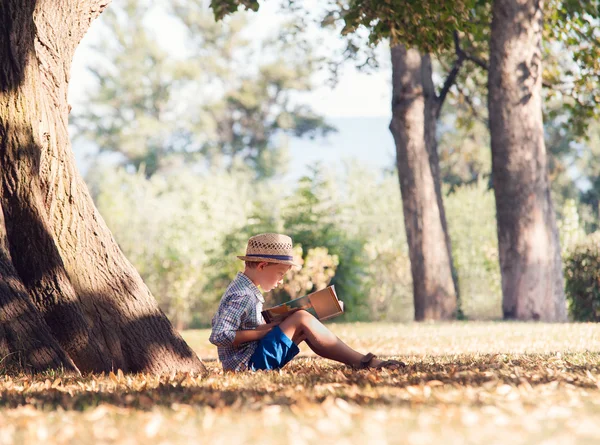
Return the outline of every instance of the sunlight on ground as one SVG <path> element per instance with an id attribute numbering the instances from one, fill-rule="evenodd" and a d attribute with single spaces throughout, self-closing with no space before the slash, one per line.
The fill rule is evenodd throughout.
<path id="1" fill-rule="evenodd" d="M 546 353 L 560 351 L 600 351 L 600 326 L 595 324 L 554 324 L 507 322 L 457 322 L 438 324 L 418 323 L 406 324 L 364 323 L 326 324 L 331 330 L 350 346 L 362 352 L 369 351 L 379 355 L 410 356 L 444 355 L 462 353 Z M 188 330 L 182 334 L 202 359 L 217 359 L 217 350 L 208 340 L 210 330 Z M 303 344 L 301 350 L 302 355 L 315 355 Z"/>
<path id="2" fill-rule="evenodd" d="M 208 330 L 186 331 L 183 335 L 209 367 L 209 375 L 133 376 L 117 374 L 79 378 L 58 375 L 9 377 L 0 375 L 0 443 L 68 443 L 79 444 L 112 443 L 310 444 L 314 443 L 423 444 L 552 444 L 597 443 L 600 435 L 600 326 L 589 324 L 451 323 L 394 325 L 374 324 L 330 324 L 335 333 L 359 350 L 401 357 L 409 366 L 403 371 L 357 371 L 310 355 L 307 350 L 280 372 L 223 374 L 217 361 L 215 348 L 208 343 Z"/>

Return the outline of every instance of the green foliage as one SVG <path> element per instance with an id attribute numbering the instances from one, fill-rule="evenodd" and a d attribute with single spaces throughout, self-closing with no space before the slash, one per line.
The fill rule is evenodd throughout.
<path id="1" fill-rule="evenodd" d="M 378 0 L 349 0 L 344 2 L 330 1 L 330 12 L 324 21 L 344 20 L 345 25 L 341 33 L 345 35 L 358 32 L 361 28 L 366 29 L 369 34 L 369 41 L 373 44 L 388 38 L 393 44 L 400 43 L 417 47 L 426 52 L 437 52 L 442 48 L 452 47 L 454 30 L 468 30 L 472 23 L 472 11 L 481 0 L 456 0 L 449 2 L 434 2 L 414 0 L 390 0 L 385 2 Z M 256 11 L 259 7 L 258 0 L 212 0 L 211 5 L 216 18 L 220 19 L 236 11 L 240 5 Z M 289 0 L 290 5 L 294 5 L 297 1 Z"/>
<path id="2" fill-rule="evenodd" d="M 458 187 L 476 183 L 482 180 L 490 181 L 491 173 L 491 154 L 489 130 L 483 122 L 471 118 L 468 124 L 458 121 L 467 117 L 468 111 L 461 107 L 462 96 L 450 99 L 454 109 L 454 113 L 442 113 L 441 125 L 445 130 L 440 132 L 438 146 L 440 174 L 442 183 L 448 186 L 451 194 Z"/>
<path id="3" fill-rule="evenodd" d="M 460 302 L 462 311 L 467 318 L 474 319 L 480 319 L 501 318 L 501 279 L 498 256 L 495 201 L 493 191 L 488 188 L 486 182 L 481 180 L 473 184 L 456 188 L 455 192 L 445 198 L 445 206 L 452 247 L 454 263 L 459 277 Z"/>
<path id="4" fill-rule="evenodd" d="M 286 36 L 297 31 L 293 22 L 284 22 L 273 35 L 260 42 L 247 40 L 243 37 L 248 19 L 246 15 L 238 15 L 235 20 L 225 23 L 215 23 L 206 10 L 200 8 L 195 2 L 177 1 L 173 11 L 187 29 L 187 40 L 191 42 L 194 53 L 203 55 L 201 64 L 219 67 L 210 83 L 211 91 L 217 88 L 223 90 L 223 95 L 215 99 L 205 94 L 201 95 L 203 102 L 197 105 L 203 112 L 202 119 L 191 118 L 192 130 L 207 133 L 200 150 L 203 155 L 214 163 L 221 160 L 236 159 L 253 168 L 259 178 L 268 178 L 282 172 L 287 164 L 285 140 L 282 135 L 315 138 L 335 130 L 307 106 L 291 98 L 295 94 L 310 91 L 313 87 L 311 78 L 323 62 L 315 53 L 313 45 L 306 42 L 301 46 Z M 255 61 L 259 53 L 261 62 L 258 66 Z"/>
<path id="5" fill-rule="evenodd" d="M 302 247 L 299 243 L 294 246 L 294 256 L 297 263 L 302 265 L 302 269 L 292 268 L 285 277 L 285 281 L 281 290 L 273 290 L 271 302 L 277 304 L 299 297 L 323 288 L 330 284 L 331 280 L 335 275 L 339 260 L 336 255 L 330 255 L 325 247 L 319 247 L 308 250 L 307 254 L 304 257 Z"/>
<path id="6" fill-rule="evenodd" d="M 126 255 L 137 268 L 164 310 L 178 326 L 207 326 L 224 289 L 243 265 L 236 257 L 244 252 L 248 238 L 258 233 L 276 231 L 291 235 L 305 268 L 289 275 L 283 288 L 267 296 L 268 301 L 275 303 L 334 283 L 347 308 L 346 319 L 355 320 L 410 321 L 413 317 L 412 283 L 397 175 L 390 173 L 380 176 L 374 171 L 354 163 L 347 163 L 343 174 L 336 178 L 319 167 L 295 184 L 285 186 L 272 181 L 252 182 L 252 171 L 210 172 L 200 175 L 186 169 L 173 176 L 133 174 L 111 168 L 95 168 L 88 181 L 99 209 Z M 444 198 L 455 263 L 459 279 L 462 311 L 469 319 L 491 319 L 501 317 L 501 290 L 493 193 L 481 179 L 470 185 L 458 186 Z M 559 225 L 562 246 L 566 249 L 583 234 L 574 201 L 561 210 Z"/>
<path id="7" fill-rule="evenodd" d="M 284 233 L 288 234 L 297 243 L 307 250 L 319 247 L 326 248 L 329 254 L 336 256 L 340 262 L 335 275 L 331 282 L 342 296 L 350 318 L 360 318 L 363 302 L 361 297 L 365 272 L 364 267 L 363 249 L 364 243 L 361 239 L 351 238 L 343 231 L 337 222 L 337 217 L 341 212 L 342 202 L 337 194 L 334 180 L 326 175 L 320 167 L 316 166 L 309 175 L 300 179 L 297 188 L 283 204 L 282 213 Z"/>
<path id="8" fill-rule="evenodd" d="M 80 135 L 94 142 L 102 152 L 118 153 L 123 164 L 133 166 L 136 171 L 143 165 L 147 174 L 151 175 L 161 166 L 166 156 L 175 149 L 173 138 L 176 133 L 173 129 L 178 127 L 175 112 L 176 104 L 175 89 L 172 85 L 180 66 L 158 43 L 144 25 L 144 18 L 148 11 L 148 6 L 136 0 L 126 0 L 121 9 L 108 8 L 102 16 L 102 22 L 107 30 L 106 36 L 93 46 L 99 57 L 90 62 L 89 69 L 98 82 L 98 89 L 87 94 L 85 108 L 81 110 L 75 109 L 72 121 Z"/>
<path id="9" fill-rule="evenodd" d="M 563 259 L 570 253 L 574 246 L 582 240 L 585 236 L 585 232 L 581 223 L 576 201 L 572 199 L 565 202 L 560 212 L 561 217 L 557 221 L 560 239 L 561 251 Z"/>
<path id="10" fill-rule="evenodd" d="M 242 6 L 250 10 L 256 11 L 259 9 L 259 5 L 258 0 L 213 0 L 210 5 L 213 10 L 216 19 L 220 20 L 226 16 L 233 13 L 237 11 L 240 6 Z"/>
<path id="11" fill-rule="evenodd" d="M 575 165 L 580 173 L 580 179 L 583 179 L 584 189 L 581 194 L 581 201 L 584 207 L 579 209 L 586 232 L 592 232 L 597 231 L 600 227 L 600 165 L 597 161 L 600 156 L 600 123 L 593 121 L 588 130 L 587 139 L 579 148 L 580 154 Z"/>
<path id="12" fill-rule="evenodd" d="M 268 297 L 269 301 L 276 302 L 333 283 L 346 304 L 347 317 L 351 319 L 412 320 L 412 287 L 397 178 L 391 174 L 379 179 L 375 172 L 350 164 L 346 173 L 338 182 L 318 169 L 288 190 L 273 182 L 252 182 L 250 171 L 219 172 L 214 171 L 199 175 L 185 169 L 174 176 L 131 174 L 121 169 L 95 167 L 87 179 L 98 207 L 127 257 L 132 261 L 167 314 L 179 326 L 204 326 L 208 324 L 220 297 L 231 279 L 244 266 L 235 256 L 244 253 L 248 237 L 259 233 L 272 231 L 288 233 L 300 251 L 305 267 L 300 273 L 289 276 L 283 289 Z"/>
<path id="13" fill-rule="evenodd" d="M 343 188 L 346 196 L 346 202 L 343 212 L 337 217 L 342 229 L 347 236 L 363 240 L 364 244 L 363 258 L 365 270 L 365 278 L 361 298 L 364 302 L 363 318 L 371 320 L 400 321 L 408 321 L 414 319 L 414 309 L 412 293 L 412 279 L 405 231 L 402 205 L 397 174 L 389 171 L 380 177 L 375 171 L 350 161 L 346 166 Z"/>
<path id="14" fill-rule="evenodd" d="M 210 319 L 215 302 L 220 298 L 224 288 L 217 287 L 220 283 L 214 280 L 216 263 L 221 266 L 228 263 L 228 258 L 223 256 L 222 246 L 227 234 L 242 228 L 251 211 L 253 195 L 260 193 L 259 189 L 248 186 L 252 177 L 250 172 L 214 173 L 200 177 L 187 169 L 167 178 L 157 175 L 148 179 L 142 174 L 130 174 L 121 169 L 108 168 L 96 169 L 89 181 L 97 191 L 96 204 L 129 260 L 134 264 L 166 313 L 176 326 L 188 326 L 194 313 L 203 314 L 202 322 L 206 324 Z"/>
<path id="15" fill-rule="evenodd" d="M 314 138 L 334 130 L 314 110 L 291 97 L 313 89 L 311 78 L 322 61 L 313 54 L 313 47 L 309 45 L 298 46 L 275 35 L 261 41 L 247 40 L 248 17 L 244 14 L 224 23 L 217 23 L 199 2 L 173 1 L 169 11 L 160 11 L 187 33 L 176 54 L 163 49 L 147 25 L 147 18 L 155 9 L 144 0 L 128 0 L 119 8 L 110 8 L 101 18 L 104 28 L 103 40 L 95 47 L 98 57 L 90 68 L 98 81 L 98 87 L 88 93 L 87 101 L 90 105 L 81 112 L 75 111 L 73 122 L 80 135 L 94 142 L 101 152 L 116 153 L 121 164 L 136 172 L 143 168 L 147 176 L 192 164 L 215 166 L 232 169 L 239 163 L 252 166 L 258 178 L 272 177 L 282 172 L 288 160 L 285 135 Z M 257 53 L 272 55 L 259 64 L 255 62 Z"/>
<path id="16" fill-rule="evenodd" d="M 283 230 L 305 249 L 320 247 L 326 249 L 328 255 L 336 256 L 339 264 L 331 281 L 336 287 L 346 306 L 346 318 L 354 320 L 373 320 L 406 321 L 413 319 L 412 283 L 404 230 L 398 180 L 396 174 L 387 173 L 382 177 L 372 170 L 361 166 L 354 162 L 348 162 L 344 165 L 344 172 L 334 179 L 332 170 L 326 171 L 317 165 L 308 176 L 301 178 L 294 191 L 282 204 Z"/>
<path id="17" fill-rule="evenodd" d="M 544 81 L 551 86 L 548 92 L 549 98 L 555 98 L 563 104 L 559 109 L 554 111 L 550 117 L 555 117 L 559 112 L 568 118 L 563 120 L 564 128 L 579 138 L 584 137 L 589 123 L 600 116 L 600 47 L 598 43 L 600 39 L 600 9 L 597 2 L 590 2 L 574 0 L 551 0 L 546 6 L 544 34 L 546 45 L 547 62 L 544 66 Z"/>
<path id="18" fill-rule="evenodd" d="M 414 0 L 393 0 L 385 2 L 377 0 L 349 0 L 347 5 L 342 11 L 342 16 L 345 22 L 343 34 L 355 33 L 361 26 L 368 30 L 370 43 L 376 43 L 383 39 L 389 39 L 392 44 L 402 43 L 410 47 L 416 47 L 424 52 L 433 53 L 439 53 L 443 49 L 451 48 L 453 44 L 453 32 L 458 31 L 467 31 L 472 23 L 472 13 L 478 1 L 474 0 L 456 0 L 448 2 L 434 2 Z"/>
<path id="19" fill-rule="evenodd" d="M 571 250 L 565 261 L 565 287 L 569 311 L 572 318 L 577 321 L 591 321 L 596 322 L 600 321 L 600 231 L 587 236 Z"/>

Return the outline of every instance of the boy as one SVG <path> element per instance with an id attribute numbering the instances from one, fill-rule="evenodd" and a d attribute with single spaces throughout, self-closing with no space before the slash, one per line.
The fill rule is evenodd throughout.
<path id="1" fill-rule="evenodd" d="M 356 368 L 400 368 L 405 364 L 395 360 L 382 361 L 370 353 L 364 355 L 347 346 L 316 318 L 304 310 L 294 312 L 282 321 L 265 324 L 262 314 L 264 299 L 258 287 L 267 293 L 282 283 L 284 275 L 293 267 L 301 267 L 293 262 L 291 237 L 278 234 L 268 233 L 254 236 L 248 240 L 246 255 L 237 257 L 245 262 L 245 271 L 238 273 L 225 292 L 213 320 L 210 341 L 218 347 L 218 354 L 224 370 L 238 371 L 243 370 L 263 370 L 280 369 L 300 352 L 298 346 L 303 340 L 319 356 L 340 362 Z"/>

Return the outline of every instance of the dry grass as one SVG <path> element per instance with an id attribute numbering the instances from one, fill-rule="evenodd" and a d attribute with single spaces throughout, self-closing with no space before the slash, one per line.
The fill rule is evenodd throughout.
<path id="1" fill-rule="evenodd" d="M 188 331 L 183 335 L 205 360 L 209 369 L 208 376 L 129 376 L 117 375 L 76 378 L 53 375 L 32 377 L 0 377 L 0 443 L 205 443 L 341 443 L 466 444 L 597 443 L 600 435 L 600 326 L 589 324 L 454 323 L 437 325 L 427 324 L 394 325 L 372 324 L 330 325 L 338 335 L 359 350 L 400 357 L 409 364 L 407 370 L 374 372 L 350 370 L 340 365 L 316 358 L 306 351 L 281 372 L 223 374 L 215 359 L 215 349 L 207 343 L 208 331 Z"/>

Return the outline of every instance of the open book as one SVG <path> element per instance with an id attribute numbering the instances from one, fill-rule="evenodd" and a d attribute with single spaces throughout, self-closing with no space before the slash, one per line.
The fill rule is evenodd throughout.
<path id="1" fill-rule="evenodd" d="M 339 301 L 333 285 L 310 294 L 300 297 L 262 311 L 263 319 L 268 323 L 284 318 L 291 312 L 301 309 L 303 309 L 309 312 L 321 321 L 334 317 L 343 313 L 343 302 Z"/>

